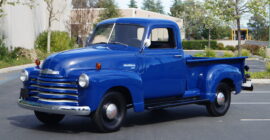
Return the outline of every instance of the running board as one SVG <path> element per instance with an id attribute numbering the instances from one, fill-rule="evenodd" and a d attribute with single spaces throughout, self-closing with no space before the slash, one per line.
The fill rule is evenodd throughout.
<path id="1" fill-rule="evenodd" d="M 148 110 L 153 110 L 172 107 L 183 105 L 189 104 L 200 103 L 210 101 L 205 99 L 203 100 L 202 100 L 195 98 L 188 98 L 186 99 L 181 99 L 172 101 L 160 102 L 147 103 L 145 104 L 145 108 Z"/>

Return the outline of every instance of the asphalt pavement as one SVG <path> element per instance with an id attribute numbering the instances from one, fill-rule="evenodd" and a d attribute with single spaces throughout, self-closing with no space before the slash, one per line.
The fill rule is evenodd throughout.
<path id="1" fill-rule="evenodd" d="M 19 96 L 19 91 L 22 85 L 18 78 L 18 71 L 10 72 L 11 73 L 0 74 L 0 140 L 30 140 L 34 139 L 43 140 L 69 140 L 73 139 L 88 140 L 154 140 L 194 140 L 198 139 L 205 140 L 239 140 L 243 139 L 248 140 L 268 140 L 270 136 L 270 85 L 255 85 L 255 92 L 244 92 L 238 95 L 232 95 L 232 104 L 228 113 L 222 117 L 213 117 L 209 116 L 204 106 L 194 105 L 180 106 L 178 107 L 165 109 L 157 112 L 151 112 L 147 111 L 142 113 L 134 113 L 132 109 L 129 110 L 124 125 L 120 131 L 112 133 L 101 133 L 97 132 L 89 117 L 71 116 L 67 116 L 58 126 L 45 126 L 36 119 L 32 111 L 23 109 L 17 106 L 17 100 Z"/>

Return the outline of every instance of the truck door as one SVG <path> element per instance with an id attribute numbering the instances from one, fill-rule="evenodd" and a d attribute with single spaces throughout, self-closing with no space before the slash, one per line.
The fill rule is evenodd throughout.
<path id="1" fill-rule="evenodd" d="M 178 49 L 177 46 L 176 39 L 180 38 L 175 35 L 173 28 L 165 27 L 160 27 L 156 28 L 153 28 L 150 33 L 149 37 L 151 41 L 151 45 L 147 48 L 146 47 L 142 53 L 143 70 L 141 74 L 142 78 L 145 98 L 155 98 L 175 96 L 180 96 L 184 93 L 186 85 L 186 78 L 185 76 L 186 72 L 186 68 L 184 58 L 184 54 L 182 49 Z"/>

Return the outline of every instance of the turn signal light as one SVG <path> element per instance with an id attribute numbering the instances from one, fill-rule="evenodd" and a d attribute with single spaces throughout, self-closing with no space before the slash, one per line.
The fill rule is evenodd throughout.
<path id="1" fill-rule="evenodd" d="M 37 59 L 36 58 L 35 63 L 37 67 L 38 69 L 40 65 L 40 63 L 41 63 L 39 59 Z"/>
<path id="2" fill-rule="evenodd" d="M 96 63 L 96 69 L 98 70 L 102 69 L 100 68 L 102 67 L 100 63 Z"/>

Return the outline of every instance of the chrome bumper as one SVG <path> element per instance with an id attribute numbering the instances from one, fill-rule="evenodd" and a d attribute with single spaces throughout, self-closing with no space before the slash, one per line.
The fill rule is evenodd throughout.
<path id="1" fill-rule="evenodd" d="M 242 84 L 242 89 L 244 90 L 253 91 L 253 85 L 251 81 L 246 81 L 246 82 Z"/>
<path id="2" fill-rule="evenodd" d="M 28 109 L 42 112 L 58 114 L 71 115 L 90 115 L 91 110 L 90 107 L 86 106 L 61 106 L 41 104 L 39 103 L 28 101 L 21 99 L 19 99 L 18 102 L 18 104 L 20 107 Z"/>

